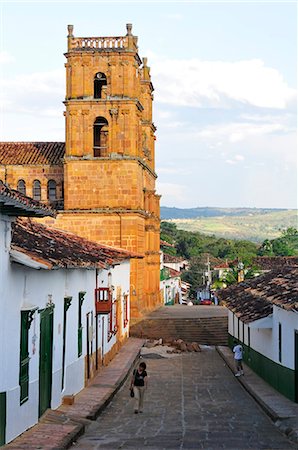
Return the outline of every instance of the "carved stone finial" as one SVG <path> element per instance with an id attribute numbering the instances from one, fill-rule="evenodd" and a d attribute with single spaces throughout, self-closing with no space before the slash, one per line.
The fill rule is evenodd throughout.
<path id="1" fill-rule="evenodd" d="M 147 67 L 147 61 L 148 61 L 147 57 L 144 57 L 142 58 L 143 62 L 143 66 L 146 67 Z"/>
<path id="2" fill-rule="evenodd" d="M 73 25 L 69 25 L 67 26 L 68 30 L 68 37 L 73 37 L 73 27 L 74 29 Z"/>
<path id="3" fill-rule="evenodd" d="M 126 24 L 127 33 L 126 35 L 128 36 L 132 36 L 132 24 Z"/>

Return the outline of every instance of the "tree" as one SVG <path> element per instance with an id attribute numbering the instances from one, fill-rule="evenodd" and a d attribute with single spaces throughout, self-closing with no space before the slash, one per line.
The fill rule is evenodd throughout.
<path id="1" fill-rule="evenodd" d="M 271 240 L 265 240 L 261 246 L 258 252 L 259 256 L 291 256 L 298 255 L 298 233 L 297 228 L 291 227 L 286 230 L 282 231 L 281 236 L 275 239 Z"/>
<path id="2" fill-rule="evenodd" d="M 298 231 L 297 229 L 293 227 L 291 227 L 287 228 L 288 229 L 282 231 L 282 236 L 287 238 L 290 237 L 295 236 L 293 237 L 298 237 Z"/>
<path id="3" fill-rule="evenodd" d="M 182 280 L 187 282 L 191 284 L 190 293 L 190 295 L 195 295 L 196 293 L 196 289 L 203 284 L 203 275 L 206 270 L 206 266 L 202 263 L 201 259 L 197 257 L 193 257 L 190 261 L 190 265 L 188 270 L 182 273 L 182 277 L 181 275 Z"/>

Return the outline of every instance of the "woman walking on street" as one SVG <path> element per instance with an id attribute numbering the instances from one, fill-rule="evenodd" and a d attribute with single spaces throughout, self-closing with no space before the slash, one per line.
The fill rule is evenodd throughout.
<path id="1" fill-rule="evenodd" d="M 133 375 L 132 376 L 130 389 L 133 389 L 135 400 L 135 405 L 134 412 L 135 414 L 144 412 L 143 411 L 144 393 L 147 388 L 148 380 L 148 378 L 146 370 L 146 364 L 145 362 L 141 362 L 138 368 L 133 371 Z"/>

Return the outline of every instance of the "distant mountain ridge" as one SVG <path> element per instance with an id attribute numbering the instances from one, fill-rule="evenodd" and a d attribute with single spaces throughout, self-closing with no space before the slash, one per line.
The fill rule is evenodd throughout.
<path id="1" fill-rule="evenodd" d="M 212 217 L 235 216 L 240 216 L 255 215 L 266 214 L 274 212 L 278 212 L 287 211 L 287 209 L 277 208 L 227 208 L 207 207 L 185 208 L 181 208 L 161 206 L 160 208 L 161 220 L 178 219 L 192 219 L 202 217 Z"/>
<path id="2" fill-rule="evenodd" d="M 178 229 L 187 231 L 198 232 L 203 234 L 212 235 L 229 239 L 243 239 L 255 242 L 261 242 L 267 239 L 274 239 L 280 236 L 283 231 L 291 227 L 297 228 L 297 211 L 285 209 L 245 208 L 200 208 L 184 209 L 161 207 L 161 216 L 163 220 L 175 223 Z"/>

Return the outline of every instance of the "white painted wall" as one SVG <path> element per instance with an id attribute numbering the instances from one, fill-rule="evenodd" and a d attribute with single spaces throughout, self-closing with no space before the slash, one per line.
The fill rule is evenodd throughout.
<path id="1" fill-rule="evenodd" d="M 163 294 L 164 304 L 168 303 L 170 301 L 175 299 L 176 294 L 178 294 L 179 298 L 179 303 L 182 299 L 180 278 L 178 277 L 174 277 L 176 278 L 171 278 L 161 281 L 160 282 L 160 290 L 161 290 Z"/>
<path id="2" fill-rule="evenodd" d="M 275 343 L 273 353 L 274 361 L 278 361 L 278 323 L 282 323 L 282 357 L 281 364 L 284 366 L 294 370 L 295 368 L 295 351 L 294 344 L 295 334 L 295 330 L 298 330 L 298 314 L 293 311 L 287 311 L 275 306 L 273 308 L 273 338 Z"/>
<path id="3" fill-rule="evenodd" d="M 129 336 L 129 320 L 124 328 L 123 305 L 124 295 L 128 295 L 128 319 L 130 319 L 130 261 L 124 261 L 124 262 L 111 268 L 109 271 L 111 273 L 110 282 L 113 287 L 113 301 L 116 301 L 117 297 L 117 288 L 121 286 L 121 302 L 119 306 L 121 311 L 121 316 L 120 320 L 122 321 L 123 335 Z M 117 337 L 115 335 L 109 339 L 107 333 L 105 333 L 105 338 L 104 342 L 102 347 L 102 342 L 100 344 L 101 346 L 104 350 L 104 355 L 110 351 L 117 341 Z M 98 287 L 108 286 L 108 271 L 102 271 L 98 277 Z M 102 336 L 102 321 L 104 321 L 104 330 L 107 331 L 108 329 L 108 319 L 107 315 L 103 314 L 104 315 L 99 315 L 100 317 L 98 325 L 99 329 L 99 336 Z M 120 329 L 120 324 L 118 324 L 118 325 Z"/>
<path id="4" fill-rule="evenodd" d="M 295 330 L 298 330 L 298 314 L 293 311 L 287 311 L 274 305 L 272 318 L 273 320 L 273 325 L 272 329 L 268 328 L 250 328 L 250 344 L 251 348 L 275 362 L 293 370 L 295 369 L 295 350 L 294 346 Z M 238 320 L 236 316 L 234 316 L 234 330 L 233 327 L 233 313 L 229 310 L 228 317 L 228 324 L 229 334 L 237 338 L 238 338 L 248 346 L 248 329 L 249 325 L 244 325 L 244 338 L 243 340 L 242 323 L 240 320 L 240 337 L 238 337 Z M 279 328 L 279 323 L 281 323 L 282 329 L 282 358 L 280 363 L 279 359 L 279 342 L 278 338 Z"/>
<path id="5" fill-rule="evenodd" d="M 51 407 L 55 409 L 61 404 L 63 396 L 78 393 L 84 386 L 84 361 L 87 346 L 86 315 L 92 312 L 95 319 L 94 292 L 96 285 L 96 269 L 76 269 L 40 270 L 32 269 L 16 263 L 11 263 L 9 258 L 10 232 L 10 220 L 0 214 L 0 359 L 2 367 L 0 373 L 0 392 L 7 392 L 7 409 L 6 442 L 10 441 L 38 421 L 39 393 L 39 374 L 40 314 L 36 311 L 29 332 L 29 399 L 20 406 L 19 370 L 20 364 L 20 328 L 21 308 L 25 305 L 37 306 L 39 310 L 45 308 L 50 298 L 55 305 L 54 312 L 53 335 L 53 370 Z M 130 264 L 128 260 L 111 269 L 111 284 L 115 286 L 114 296 L 116 296 L 117 286 L 121 286 L 121 302 L 123 302 L 123 293 L 129 293 L 130 283 Z M 62 372 L 63 326 L 64 302 L 64 296 L 72 297 L 72 301 L 67 313 L 65 367 L 65 381 L 63 390 L 61 384 Z M 82 323 L 83 327 L 82 356 L 78 358 L 78 309 L 79 295 L 80 291 L 86 291 L 82 308 Z M 108 270 L 98 271 L 98 286 L 108 287 Z M 118 336 L 113 336 L 108 342 L 107 333 L 104 338 L 104 353 L 108 352 L 116 342 Z M 100 329 L 98 338 L 100 349 L 102 346 L 102 334 Z M 95 351 L 95 326 L 93 332 L 93 351 Z M 129 328 L 129 322 L 124 329 L 124 333 L 128 334 Z M 107 332 L 107 316 L 104 316 L 105 330 Z M 100 327 L 103 322 L 99 320 Z"/>

